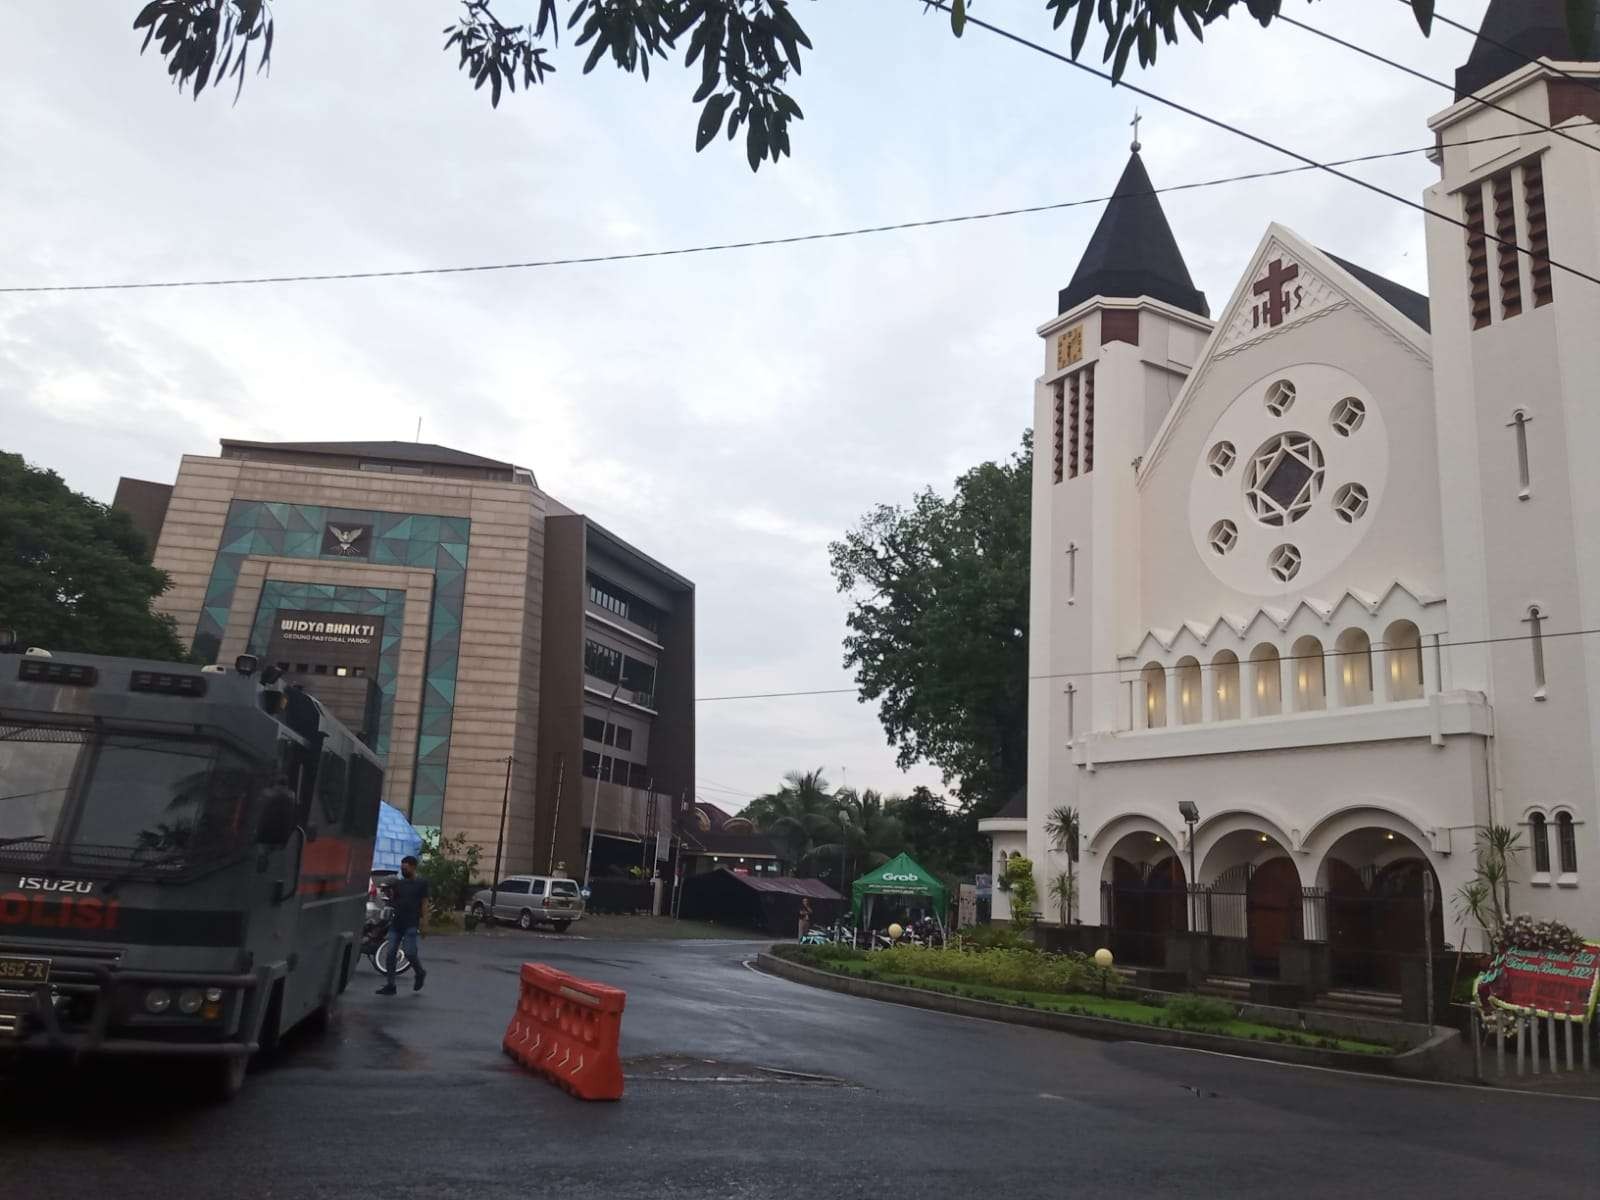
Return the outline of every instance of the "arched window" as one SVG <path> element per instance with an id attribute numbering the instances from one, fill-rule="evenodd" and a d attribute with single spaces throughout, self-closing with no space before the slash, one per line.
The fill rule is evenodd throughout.
<path id="1" fill-rule="evenodd" d="M 1563 875 L 1576 874 L 1578 867 L 1575 827 L 1572 815 L 1566 811 L 1556 815 L 1557 840 L 1560 870 Z"/>
<path id="2" fill-rule="evenodd" d="M 1141 677 L 1144 684 L 1145 696 L 1146 727 L 1151 729 L 1164 728 L 1167 724 L 1165 671 L 1161 664 L 1152 662 L 1146 665 L 1141 672 Z"/>
<path id="3" fill-rule="evenodd" d="M 1240 667 L 1237 655 L 1231 651 L 1222 650 L 1214 658 L 1211 665 L 1212 678 L 1211 685 L 1214 695 L 1214 712 L 1216 720 L 1234 720 L 1240 717 Z"/>
<path id="4" fill-rule="evenodd" d="M 1277 648 L 1270 644 L 1261 644 L 1251 652 L 1251 676 L 1250 685 L 1253 689 L 1256 714 L 1262 716 L 1279 715 L 1283 710 L 1281 687 L 1281 660 Z"/>
<path id="5" fill-rule="evenodd" d="M 1203 701 L 1202 690 L 1203 684 L 1201 666 L 1194 657 L 1184 657 L 1174 666 L 1177 674 L 1178 702 L 1177 724 L 1186 725 L 1197 724 L 1201 721 Z"/>
<path id="6" fill-rule="evenodd" d="M 1341 703 L 1347 706 L 1367 705 L 1373 702 L 1372 662 L 1370 637 L 1363 629 L 1348 629 L 1340 635 L 1336 643 L 1337 658 L 1336 672 L 1339 683 Z"/>
<path id="7" fill-rule="evenodd" d="M 1548 825 L 1545 815 L 1539 811 L 1529 815 L 1529 836 L 1532 850 L 1533 868 L 1536 874 L 1548 874 L 1550 870 L 1550 852 L 1548 836 Z"/>
<path id="8" fill-rule="evenodd" d="M 1298 712 L 1323 710 L 1326 706 L 1323 648 L 1318 639 L 1308 635 L 1297 640 L 1291 650 L 1292 661 L 1291 666 L 1294 683 L 1294 710 Z"/>
<path id="9" fill-rule="evenodd" d="M 1421 635 L 1416 625 L 1409 621 L 1396 621 L 1385 632 L 1387 682 L 1389 698 L 1394 701 L 1422 699 L 1424 693 L 1424 680 Z"/>

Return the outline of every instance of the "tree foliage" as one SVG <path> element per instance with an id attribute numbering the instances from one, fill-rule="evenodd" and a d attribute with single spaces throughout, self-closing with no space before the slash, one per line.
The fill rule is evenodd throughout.
<path id="1" fill-rule="evenodd" d="M 434 927 L 445 927 L 453 922 L 455 913 L 463 907 L 472 881 L 477 878 L 483 849 L 477 844 L 468 842 L 464 832 L 446 837 L 435 831 L 425 832 L 419 857 L 418 874 L 429 882 L 429 924 Z"/>
<path id="2" fill-rule="evenodd" d="M 837 588 L 853 598 L 846 620 L 845 665 L 853 669 L 862 700 L 878 702 L 880 720 L 902 768 L 922 760 L 938 766 L 948 780 L 959 780 L 959 795 L 979 817 L 990 815 L 1024 782 L 1026 769 L 1027 649 L 1032 438 L 1025 432 L 1021 450 L 1004 463 L 986 462 L 960 476 L 948 500 L 925 488 L 908 507 L 879 505 L 829 551 Z"/>
<path id="3" fill-rule="evenodd" d="M 905 796 L 885 796 L 872 789 L 831 788 L 821 769 L 808 772 L 789 772 L 778 790 L 754 799 L 738 814 L 778 841 L 788 862 L 802 874 L 822 878 L 838 888 L 903 851 L 948 883 L 971 875 L 987 856 L 987 847 L 976 828 L 976 817 L 965 807 L 951 808 L 924 786 Z"/>
<path id="4" fill-rule="evenodd" d="M 1038 894 L 1031 860 L 1021 856 L 1015 856 L 1007 859 L 1004 874 L 1011 912 L 1011 923 L 1014 928 L 1027 929 L 1033 924 Z"/>
<path id="5" fill-rule="evenodd" d="M 504 93 L 544 83 L 557 66 L 550 60 L 564 30 L 584 53 L 582 72 L 588 74 L 606 58 L 618 69 L 648 78 L 653 60 L 666 61 L 682 47 L 684 67 L 699 79 L 692 98 L 700 108 L 695 149 L 704 150 L 724 129 L 730 142 L 743 130 L 747 160 L 753 170 L 790 152 L 789 124 L 804 117 L 788 89 L 793 75 L 801 74 L 801 52 L 812 44 L 792 12 L 789 0 L 532 0 L 532 20 L 521 24 L 502 21 L 497 13 L 510 7 L 509 0 L 460 0 L 455 22 L 444 28 L 444 50 L 456 53 L 458 67 L 497 107 Z M 269 70 L 275 26 L 270 0 L 149 0 L 136 16 L 133 27 L 146 33 L 141 52 L 154 44 L 176 86 L 197 96 L 233 73 L 241 90 L 253 48 L 257 72 Z"/>
<path id="6" fill-rule="evenodd" d="M 537 7 L 530 22 L 510 25 L 498 16 L 513 0 L 460 0 L 457 20 L 444 28 L 445 51 L 455 50 L 460 68 L 497 108 L 503 93 L 542 84 L 557 68 L 551 60 L 563 29 L 575 33 L 573 48 L 586 48 L 581 71 L 587 75 L 606 57 L 619 69 L 648 78 L 652 60 L 666 60 L 683 44 L 685 69 L 698 73 L 696 150 L 704 150 L 725 127 L 730 142 L 744 128 L 746 157 L 753 170 L 790 152 L 789 124 L 804 115 L 788 90 L 792 76 L 801 74 L 801 49 L 812 45 L 792 11 L 790 0 L 523 0 Z M 136 15 L 133 28 L 146 31 L 141 51 L 155 44 L 176 86 L 197 96 L 234 75 L 237 100 L 253 50 L 257 73 L 269 69 L 275 28 L 270 0 L 149 0 Z M 1106 34 L 1103 58 L 1120 79 L 1135 49 L 1142 66 L 1154 64 L 1160 44 L 1178 42 L 1180 22 L 1196 40 L 1203 40 L 1205 27 L 1241 7 L 1266 26 L 1278 15 L 1284 0 L 1043 0 L 1057 31 L 1070 24 L 1070 52 L 1077 59 L 1097 21 Z M 1592 55 L 1597 0 L 1566 0 L 1573 45 L 1585 56 Z M 947 10 L 956 36 L 963 32 L 974 0 L 925 0 L 926 8 Z M 1435 0 L 1408 0 L 1424 33 L 1431 32 Z"/>
<path id="7" fill-rule="evenodd" d="M 1242 9 L 1266 28 L 1283 9 L 1283 0 L 1046 0 L 1045 6 L 1057 31 L 1070 24 L 1070 54 L 1077 60 L 1097 19 L 1106 36 L 1101 60 L 1111 64 L 1111 75 L 1120 80 L 1135 50 L 1141 67 L 1155 64 L 1160 44 L 1176 44 L 1180 39 L 1180 22 L 1195 40 L 1203 41 L 1205 27 Z M 1574 48 L 1585 58 L 1595 53 L 1594 36 L 1599 0 L 1567 0 L 1566 7 L 1569 31 Z M 937 0 L 926 5 L 948 10 L 955 35 L 961 36 L 974 0 Z M 1407 0 L 1424 35 L 1431 35 L 1435 11 L 1435 0 Z"/>
<path id="8" fill-rule="evenodd" d="M 70 490 L 58 474 L 28 466 L 19 455 L 0 452 L 0 625 L 15 629 L 26 643 L 57 650 L 181 661 L 187 655 L 171 617 L 155 613 L 150 604 L 170 586 L 167 575 L 151 565 L 149 548 L 126 514 Z"/>

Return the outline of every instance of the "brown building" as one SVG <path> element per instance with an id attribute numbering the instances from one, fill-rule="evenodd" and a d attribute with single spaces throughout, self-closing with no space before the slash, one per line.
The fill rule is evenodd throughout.
<path id="1" fill-rule="evenodd" d="M 545 870 L 557 860 L 580 875 L 591 812 L 597 812 L 596 866 L 644 857 L 658 827 L 670 824 L 671 800 L 692 788 L 694 764 L 694 585 L 542 492 L 526 468 L 439 446 L 399 442 L 267 443 L 224 439 L 219 456 L 184 456 L 174 485 L 123 479 L 115 501 L 151 539 L 173 585 L 160 603 L 206 661 L 229 661 L 243 652 L 280 666 L 364 735 L 387 763 L 385 798 L 420 827 L 466 834 L 493 864 L 511 761 L 502 871 Z"/>

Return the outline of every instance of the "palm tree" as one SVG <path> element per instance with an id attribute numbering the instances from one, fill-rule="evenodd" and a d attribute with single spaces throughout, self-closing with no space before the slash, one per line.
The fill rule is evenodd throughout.
<path id="1" fill-rule="evenodd" d="M 1076 898 L 1077 885 L 1071 871 L 1057 874 L 1051 881 L 1049 888 L 1049 895 L 1057 903 L 1062 925 L 1070 924 L 1070 918 Z"/>
<path id="2" fill-rule="evenodd" d="M 878 792 L 868 789 L 858 794 L 848 789 L 842 789 L 833 796 L 833 812 L 828 841 L 814 845 L 810 857 L 822 870 L 835 863 L 841 864 L 840 891 L 857 873 L 880 866 L 903 848 L 904 834 L 900 820 L 887 809 L 884 799 Z"/>
<path id="3" fill-rule="evenodd" d="M 1060 901 L 1064 912 L 1063 924 L 1070 924 L 1077 892 L 1075 876 L 1075 864 L 1078 859 L 1080 819 L 1076 809 L 1068 804 L 1055 808 L 1048 816 L 1044 829 L 1055 851 L 1066 856 L 1067 868 L 1062 893 L 1058 894 L 1054 882 L 1051 886 L 1051 895 Z"/>
<path id="4" fill-rule="evenodd" d="M 796 865 L 813 859 L 818 840 L 827 837 L 835 827 L 835 819 L 832 815 L 835 799 L 821 768 L 807 772 L 792 771 L 786 774 L 784 784 L 776 791 L 756 798 L 739 814 L 750 819 L 757 829 L 774 837 L 786 852 L 787 861 Z"/>

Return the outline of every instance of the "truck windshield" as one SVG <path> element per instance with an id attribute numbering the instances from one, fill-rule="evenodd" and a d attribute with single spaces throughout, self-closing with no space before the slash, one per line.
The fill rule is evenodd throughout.
<path id="1" fill-rule="evenodd" d="M 74 771 L 88 739 L 80 732 L 0 724 L 0 845 L 52 841 L 66 804 Z"/>
<path id="2" fill-rule="evenodd" d="M 116 864 L 158 859 L 167 864 L 204 861 L 240 848 L 251 834 L 259 779 L 245 759 L 212 742 L 108 732 L 97 736 L 57 730 L 0 730 L 0 852 L 10 857 Z"/>

